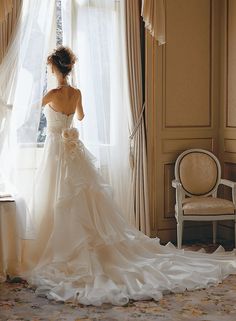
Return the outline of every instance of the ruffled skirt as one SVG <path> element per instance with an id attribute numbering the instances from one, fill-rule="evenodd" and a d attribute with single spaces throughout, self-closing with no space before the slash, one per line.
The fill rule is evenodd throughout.
<path id="1" fill-rule="evenodd" d="M 140 232 L 125 221 L 118 207 L 113 201 L 105 184 L 93 165 L 93 158 L 80 141 L 72 153 L 65 149 L 56 135 L 49 135 L 45 145 L 44 156 L 39 171 L 37 183 L 35 202 L 35 213 L 38 230 L 36 239 L 27 245 L 25 260 L 29 262 L 27 271 L 23 275 L 29 282 L 37 287 L 37 293 L 59 301 L 73 301 L 88 305 L 93 305 L 97 306 L 103 303 L 110 303 L 116 305 L 124 305 L 131 299 L 136 300 L 161 299 L 163 294 L 167 292 L 179 292 L 203 288 L 218 283 L 228 275 L 236 272 L 236 258 L 234 252 L 225 253 L 221 247 L 215 253 L 211 254 L 178 250 L 171 244 L 164 246 L 160 245 L 159 239 L 151 239 Z"/>

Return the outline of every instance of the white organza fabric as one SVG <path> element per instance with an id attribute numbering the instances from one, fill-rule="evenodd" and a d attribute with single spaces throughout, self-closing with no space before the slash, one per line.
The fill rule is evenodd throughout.
<path id="1" fill-rule="evenodd" d="M 78 133 L 76 129 L 70 128 L 73 117 L 57 112 L 46 105 L 44 112 L 47 118 L 47 136 L 42 161 L 38 171 L 35 203 L 38 232 L 36 239 L 31 249 L 37 261 L 35 267 L 24 275 L 29 282 L 37 286 L 37 294 L 46 296 L 51 299 L 66 301 L 76 301 L 83 304 L 99 306 L 103 303 L 110 303 L 116 305 L 124 305 L 131 299 L 135 300 L 160 299 L 165 292 L 177 292 L 202 288 L 218 283 L 229 274 L 236 272 L 236 258 L 234 252 L 224 252 L 222 248 L 210 255 L 203 253 L 178 250 L 171 244 L 164 246 L 160 245 L 159 239 L 151 239 L 133 227 L 127 224 L 103 183 L 102 179 L 97 173 L 93 164 L 94 159 L 78 138 Z"/>

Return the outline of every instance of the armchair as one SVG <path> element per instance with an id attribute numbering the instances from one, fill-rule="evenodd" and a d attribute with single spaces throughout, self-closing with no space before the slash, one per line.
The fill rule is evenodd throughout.
<path id="1" fill-rule="evenodd" d="M 176 196 L 175 215 L 177 223 L 177 247 L 181 249 L 182 243 L 182 238 L 184 221 L 213 221 L 213 243 L 216 244 L 217 221 L 228 220 L 234 220 L 235 236 L 235 248 L 236 246 L 236 183 L 226 179 L 221 179 L 221 167 L 219 161 L 213 153 L 202 149 L 189 149 L 180 154 L 175 163 L 175 178 L 172 182 L 172 186 L 176 189 Z M 226 185 L 232 189 L 232 201 L 216 197 L 219 184 Z"/>

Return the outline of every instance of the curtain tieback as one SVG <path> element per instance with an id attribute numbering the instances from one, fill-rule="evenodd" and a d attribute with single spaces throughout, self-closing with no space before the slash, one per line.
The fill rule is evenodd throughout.
<path id="1" fill-rule="evenodd" d="M 134 149 L 132 143 L 133 139 L 137 132 L 140 126 L 143 116 L 145 108 L 145 103 L 144 101 L 142 108 L 142 109 L 136 123 L 130 136 L 129 135 L 130 141 L 130 151 L 129 156 L 130 166 L 132 170 L 134 167 Z"/>
<path id="2" fill-rule="evenodd" d="M 144 101 L 142 108 L 142 109 L 139 116 L 137 121 L 130 136 L 128 137 L 132 140 L 133 139 L 141 123 L 141 122 L 145 108 L 145 103 Z"/>

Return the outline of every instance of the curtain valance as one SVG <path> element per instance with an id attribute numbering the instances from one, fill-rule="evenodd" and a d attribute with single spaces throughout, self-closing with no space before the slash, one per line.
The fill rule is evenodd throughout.
<path id="1" fill-rule="evenodd" d="M 142 12 L 141 14 L 145 23 L 145 27 L 149 30 L 152 36 L 158 41 L 160 45 L 164 44 L 166 42 L 165 35 L 165 15 L 164 4 L 164 0 L 142 0 Z"/>

